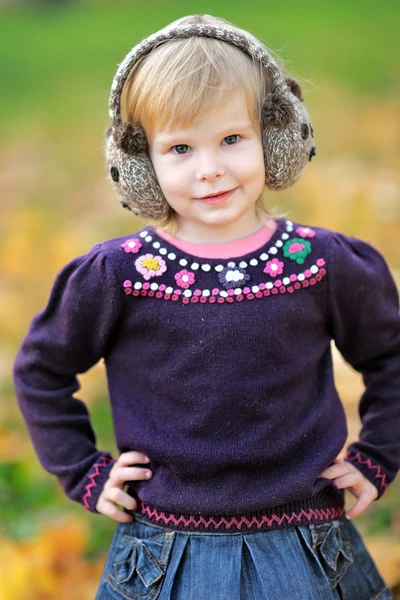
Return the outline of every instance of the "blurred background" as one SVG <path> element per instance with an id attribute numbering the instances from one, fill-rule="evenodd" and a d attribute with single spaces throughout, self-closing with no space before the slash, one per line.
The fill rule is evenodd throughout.
<path id="1" fill-rule="evenodd" d="M 66 0 L 15 2 L 0 1 L 0 371 L 0 597 L 4 600 L 86 600 L 94 598 L 114 524 L 109 518 L 91 514 L 64 497 L 55 479 L 43 471 L 34 454 L 17 407 L 10 373 L 14 357 L 33 316 L 45 305 L 56 272 L 73 257 L 88 251 L 93 244 L 108 238 L 129 234 L 145 224 L 121 207 L 105 177 L 102 149 L 104 132 L 108 124 L 107 104 L 110 85 L 116 68 L 130 48 L 146 36 L 185 14 L 208 13 L 223 17 L 252 32 L 285 60 L 286 72 L 300 80 L 315 133 L 317 152 L 305 175 L 292 189 L 267 195 L 269 209 L 289 212 L 288 217 L 311 226 L 324 226 L 368 241 L 384 255 L 400 288 L 400 122 L 399 99 L 400 12 L 397 0 L 361 0 L 328 2 L 313 0 L 276 2 L 219 0 L 78 1 Z M 380 569 L 393 591 L 400 582 L 400 477 L 379 501 L 373 504 L 355 521 Z M 82 387 L 78 395 L 88 403 L 100 447 L 115 453 L 104 369 L 101 363 L 80 378 Z M 360 426 L 357 407 L 363 388 L 361 376 L 348 366 L 334 348 L 336 384 L 346 408 L 350 441 L 357 438 Z M 354 505 L 355 498 L 348 493 L 347 506 Z"/>

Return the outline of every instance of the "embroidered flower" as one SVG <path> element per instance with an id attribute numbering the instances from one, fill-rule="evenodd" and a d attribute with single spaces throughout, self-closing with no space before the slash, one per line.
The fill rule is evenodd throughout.
<path id="1" fill-rule="evenodd" d="M 312 229 L 313 228 L 300 226 L 296 228 L 296 233 L 302 237 L 303 238 L 311 238 L 315 236 L 316 234 L 314 230 Z"/>
<path id="2" fill-rule="evenodd" d="M 125 251 L 127 253 L 136 253 L 141 249 L 142 245 L 141 241 L 137 238 L 133 238 L 126 240 L 121 246 Z"/>
<path id="3" fill-rule="evenodd" d="M 183 288 L 188 288 L 189 286 L 195 282 L 195 276 L 193 272 L 186 270 L 188 269 L 184 269 L 174 275 L 174 277 L 178 285 Z"/>
<path id="4" fill-rule="evenodd" d="M 283 252 L 284 256 L 289 258 L 295 261 L 299 264 L 303 264 L 307 256 L 311 251 L 311 243 L 307 240 L 300 238 L 293 238 L 284 243 Z"/>
<path id="5" fill-rule="evenodd" d="M 276 258 L 275 258 L 271 260 L 270 260 L 266 263 L 266 267 L 264 268 L 263 272 L 267 273 L 272 276 L 275 277 L 278 275 L 282 274 L 284 265 L 284 263 L 280 261 Z"/>
<path id="6" fill-rule="evenodd" d="M 237 267 L 226 267 L 218 273 L 218 278 L 220 282 L 224 287 L 228 289 L 232 288 L 236 288 L 240 286 L 250 279 L 250 275 L 247 274 L 243 268 Z"/>
<path id="7" fill-rule="evenodd" d="M 136 259 L 135 264 L 137 271 L 147 280 L 154 276 L 161 276 L 167 269 L 165 261 L 159 256 L 155 256 L 149 253 L 144 255 L 143 255 Z"/>

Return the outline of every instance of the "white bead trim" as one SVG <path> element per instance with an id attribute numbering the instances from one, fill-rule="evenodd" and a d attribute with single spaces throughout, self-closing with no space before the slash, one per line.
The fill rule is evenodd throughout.
<path id="1" fill-rule="evenodd" d="M 253 285 L 250 292 L 255 293 L 262 291 L 260 285 L 264 283 L 265 289 L 272 290 L 275 286 L 275 282 L 271 281 L 261 282 L 257 285 Z M 285 288 L 290 285 L 293 286 L 295 282 L 288 277 L 284 277 L 282 280 L 282 284 Z M 316 265 L 313 265 L 307 269 L 315 275 L 322 269 Z M 305 272 L 301 272 L 295 278 L 300 282 L 304 281 L 306 278 Z M 187 289 L 182 292 L 185 297 L 191 297 L 193 294 L 193 290 Z M 234 289 L 234 295 L 238 295 L 243 294 L 243 287 L 238 287 Z M 143 288 L 142 282 L 135 282 L 133 286 L 137 291 Z M 201 290 L 201 296 L 209 297 L 211 293 L 209 289 Z M 151 290 L 155 291 L 159 289 L 159 285 L 153 281 L 150 286 Z M 218 291 L 221 297 L 228 297 L 229 293 L 222 289 Z M 174 288 L 169 286 L 165 290 L 165 294 L 173 294 Z M 202 265 L 205 266 L 211 267 L 208 265 Z"/>
<path id="2" fill-rule="evenodd" d="M 287 240 L 289 237 L 289 232 L 293 232 L 293 222 L 289 220 L 286 220 L 286 230 L 281 234 L 281 238 L 276 241 L 274 245 L 269 248 L 268 252 L 274 255 L 276 255 L 278 251 L 283 245 L 283 240 Z M 159 250 L 159 254 L 164 256 L 167 255 L 167 258 L 172 261 L 176 259 L 176 254 L 172 252 L 168 252 L 167 248 L 161 247 L 160 242 L 156 241 L 152 244 L 155 249 Z M 249 263 L 252 266 L 258 266 L 258 260 L 266 261 L 270 258 L 267 253 L 263 252 L 258 258 L 252 258 Z M 191 268 L 195 270 L 199 268 L 205 271 L 209 271 L 212 267 L 206 263 L 202 265 L 196 266 L 198 263 L 196 262 L 192 264 Z M 145 242 L 151 242 L 153 238 L 146 230 L 139 233 L 140 237 L 145 238 Z M 188 266 L 188 259 L 183 258 L 178 261 L 181 266 Z M 218 272 L 224 269 L 224 265 L 216 265 L 213 269 Z M 238 264 L 241 268 L 245 268 L 248 266 L 246 261 L 242 261 Z M 236 266 L 235 262 L 231 261 L 227 263 L 228 268 Z"/>

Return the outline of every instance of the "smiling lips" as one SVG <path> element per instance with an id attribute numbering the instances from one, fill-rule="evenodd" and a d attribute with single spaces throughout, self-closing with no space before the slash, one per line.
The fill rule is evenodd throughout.
<path id="1" fill-rule="evenodd" d="M 215 193 L 213 193 L 203 197 L 197 198 L 200 199 L 205 199 L 210 197 L 214 197 L 215 196 L 224 194 L 232 190 L 224 190 L 226 191 L 222 191 Z"/>
<path id="2" fill-rule="evenodd" d="M 196 199 L 209 204 L 213 204 L 224 201 L 225 200 L 229 198 L 237 188 L 234 188 L 234 189 L 223 192 L 218 193 L 204 197 L 198 198 L 194 198 Z"/>

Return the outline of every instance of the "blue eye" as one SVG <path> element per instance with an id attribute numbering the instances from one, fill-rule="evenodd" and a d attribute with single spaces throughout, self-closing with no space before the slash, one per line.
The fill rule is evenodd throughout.
<path id="1" fill-rule="evenodd" d="M 232 139 L 233 138 L 237 138 L 241 137 L 237 134 L 232 134 L 234 135 L 230 135 L 224 138 L 226 140 Z M 228 145 L 233 145 L 230 143 L 228 143 Z M 235 143 L 236 139 L 235 139 L 233 143 Z"/>
<path id="2" fill-rule="evenodd" d="M 180 144 L 172 146 L 171 151 L 179 155 L 184 155 L 188 153 L 189 146 L 185 144 Z M 227 145 L 234 145 L 238 140 L 241 136 L 238 134 L 232 134 L 234 135 L 225 136 L 224 141 L 226 141 Z"/>
<path id="3" fill-rule="evenodd" d="M 179 152 L 178 149 L 187 149 L 188 147 L 189 146 L 184 144 L 180 144 L 172 147 L 172 150 L 175 149 L 177 150 L 177 154 L 184 155 L 182 154 L 186 154 L 186 152 Z"/>

